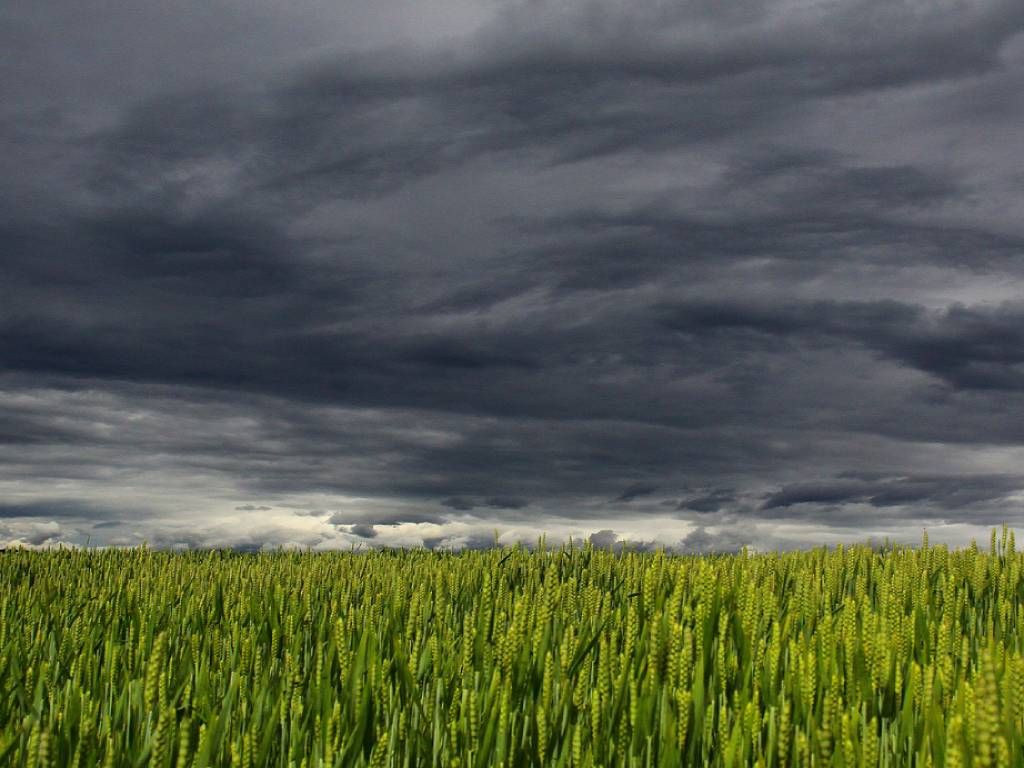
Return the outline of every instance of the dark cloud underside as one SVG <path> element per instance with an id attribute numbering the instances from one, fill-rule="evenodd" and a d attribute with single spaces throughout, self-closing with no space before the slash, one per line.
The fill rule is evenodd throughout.
<path id="1" fill-rule="evenodd" d="M 92 14 L 64 1 L 0 10 L 0 79 L 9 95 L 0 111 L 0 542 L 265 546 L 423 545 L 440 549 L 487 546 L 499 535 L 528 539 L 546 531 L 606 546 L 667 544 L 683 551 L 805 544 L 842 538 L 915 537 L 923 524 L 958 542 L 994 522 L 1021 520 L 1024 387 L 1024 141 L 1024 6 L 1014 0 L 927 3 L 862 0 L 817 7 L 778 0 L 665 5 L 597 0 L 550 3 L 382 2 L 379 7 L 255 4 L 174 14 L 151 2 Z"/>

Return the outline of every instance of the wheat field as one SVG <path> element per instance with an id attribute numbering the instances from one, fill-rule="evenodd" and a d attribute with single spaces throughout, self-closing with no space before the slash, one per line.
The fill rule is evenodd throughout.
<path id="1" fill-rule="evenodd" d="M 231 553 L 122 550 L 7 551 L 0 556 L 0 763 L 21 766 L 293 767 L 348 766 L 579 766 L 858 766 L 996 766 L 1024 764 L 1021 724 L 1024 711 L 1022 556 L 1006 528 L 985 547 L 952 551 L 943 546 L 870 548 L 864 545 L 790 553 L 697 556 L 605 551 L 584 547 L 497 549 L 459 553 L 412 551 Z"/>

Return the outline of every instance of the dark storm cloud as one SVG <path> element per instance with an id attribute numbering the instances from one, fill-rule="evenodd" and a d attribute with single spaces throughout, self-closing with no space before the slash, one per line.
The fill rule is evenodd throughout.
<path id="1" fill-rule="evenodd" d="M 17 518 L 39 518 L 48 519 L 71 518 L 88 520 L 93 519 L 100 519 L 112 515 L 112 510 L 97 508 L 89 504 L 75 501 L 59 500 L 44 500 L 19 503 L 0 502 L 0 518 L 10 519 Z"/>
<path id="2" fill-rule="evenodd" d="M 1024 383 L 1024 305 L 1013 304 L 981 308 L 956 305 L 939 312 L 927 312 L 923 308 L 890 301 L 866 302 L 843 302 L 825 301 L 785 306 L 759 307 L 748 304 L 696 304 L 672 310 L 664 322 L 668 327 L 686 334 L 756 334 L 770 337 L 831 336 L 855 342 L 941 379 L 954 387 L 966 389 L 1022 389 Z"/>
<path id="3" fill-rule="evenodd" d="M 447 507 L 459 511 L 469 511 L 474 509 L 475 505 L 471 500 L 460 497 L 450 497 L 440 502 Z"/>
<path id="4" fill-rule="evenodd" d="M 857 211 L 855 199 L 823 206 L 820 191 L 811 186 L 793 197 L 782 210 L 738 210 L 722 222 L 691 214 L 661 210 L 657 205 L 627 213 L 580 212 L 546 221 L 545 228 L 559 239 L 550 246 L 540 247 L 531 264 L 548 278 L 553 288 L 564 293 L 631 288 L 659 279 L 670 280 L 683 270 L 702 280 L 721 274 L 721 269 L 756 259 L 771 260 L 779 278 L 824 276 L 853 262 L 880 269 L 891 263 L 894 247 L 901 252 L 900 263 L 910 266 L 962 266 L 981 272 L 1003 270 L 1020 274 L 1019 255 L 1024 249 L 1024 237 L 961 225 L 931 224 L 893 216 L 893 208 L 883 200 L 870 203 L 876 210 Z M 781 192 L 770 184 L 760 192 L 767 198 L 776 198 Z M 850 189 L 851 197 L 860 194 L 862 190 Z M 831 193 L 839 199 L 842 195 L 837 189 Z M 740 187 L 749 185 L 737 180 Z"/>
<path id="5" fill-rule="evenodd" d="M 355 524 L 349 529 L 349 533 L 364 539 L 370 539 L 375 538 L 378 534 L 374 526 L 367 524 Z"/>
<path id="6" fill-rule="evenodd" d="M 977 504 L 1001 499 L 1014 492 L 1024 489 L 1024 478 L 999 475 L 977 475 L 973 476 L 937 476 L 881 478 L 872 480 L 838 479 L 817 483 L 800 483 L 787 486 L 767 497 L 761 506 L 762 511 L 769 513 L 803 504 L 822 505 L 837 505 L 860 503 L 881 508 L 908 505 L 928 505 L 936 507 L 943 514 Z"/>
<path id="7" fill-rule="evenodd" d="M 492 509 L 505 510 L 519 510 L 529 506 L 529 501 L 520 497 L 508 496 L 497 496 L 485 499 L 484 506 Z"/>
<path id="8" fill-rule="evenodd" d="M 627 503 L 639 498 L 653 494 L 658 490 L 658 486 L 642 483 L 634 483 L 621 492 L 614 500 L 614 501 Z"/>
<path id="9" fill-rule="evenodd" d="M 735 502 L 735 496 L 731 491 L 717 490 L 710 493 L 692 498 L 681 500 L 677 506 L 677 510 L 688 510 L 700 513 L 708 513 L 717 512 L 723 508 Z"/>
<path id="10" fill-rule="evenodd" d="M 147 1 L 133 11 L 90 14 L 63 2 L 4 11 L 0 80 L 12 87 L 0 114 L 0 494 L 11 494 L 3 519 L 82 519 L 96 529 L 175 546 L 345 546 L 358 537 L 385 546 L 417 522 L 442 529 L 423 543 L 439 549 L 490 545 L 470 521 L 499 520 L 516 534 L 583 519 L 602 541 L 621 544 L 612 517 L 667 514 L 700 522 L 678 549 L 736 549 L 746 518 L 768 527 L 784 519 L 849 531 L 855 510 L 870 509 L 876 521 L 1016 519 L 1014 453 L 1024 442 L 1024 330 L 1019 123 L 1024 116 L 1024 5 L 1006 0 L 936 5 L 865 0 L 812 9 L 771 2 L 660 4 L 595 0 L 487 5 L 431 0 L 429 14 L 389 0 L 373 8 L 211 4 L 203 14 L 174 13 Z M 46 542 L 74 532 L 25 527 L 3 535 Z M 48 29 L 66 30 L 58 47 Z"/>

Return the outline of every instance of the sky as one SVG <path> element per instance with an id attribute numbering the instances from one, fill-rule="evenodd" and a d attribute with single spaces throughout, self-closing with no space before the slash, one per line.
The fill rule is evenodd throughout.
<path id="1" fill-rule="evenodd" d="M 131 2 L 48 0 L 0 7 L 0 507 L 0 544 L 343 549 L 399 545 L 446 549 L 568 539 L 684 552 L 787 549 L 865 540 L 984 542 L 992 526 L 1024 523 L 1024 9 L 1020 0 L 457 0 Z"/>

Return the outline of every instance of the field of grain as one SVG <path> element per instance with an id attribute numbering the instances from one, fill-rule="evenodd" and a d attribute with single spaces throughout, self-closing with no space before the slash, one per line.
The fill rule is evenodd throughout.
<path id="1" fill-rule="evenodd" d="M 928 545 L 879 551 L 863 546 L 797 553 L 681 557 L 575 548 L 445 553 L 411 551 L 326 554 L 122 551 L 9 551 L 0 555 L 0 764 L 24 766 L 294 766 L 742 766 L 998 766 L 1022 763 L 1024 700 L 1022 558 L 1006 530 L 985 547 L 955 551 Z"/>

